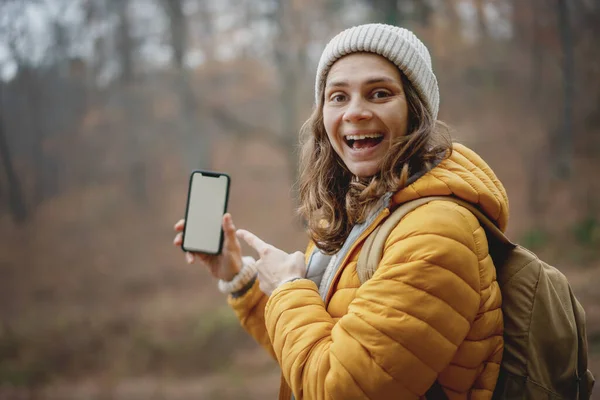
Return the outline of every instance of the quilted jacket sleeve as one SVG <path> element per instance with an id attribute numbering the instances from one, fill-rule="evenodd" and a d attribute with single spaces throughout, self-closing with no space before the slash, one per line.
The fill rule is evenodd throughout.
<path id="1" fill-rule="evenodd" d="M 265 326 L 265 306 L 269 297 L 260 290 L 258 279 L 254 284 L 242 297 L 234 298 L 229 295 L 228 302 L 234 311 L 244 329 L 265 349 L 275 358 L 273 348 Z M 310 242 L 307 248 L 305 257 L 307 261 L 314 248 L 314 244 Z"/>
<path id="2" fill-rule="evenodd" d="M 450 361 L 465 338 L 478 311 L 480 302 L 480 274 L 474 232 L 479 225 L 474 216 L 459 205 L 433 202 L 408 214 L 388 238 L 380 266 L 372 278 L 358 289 L 356 297 L 349 305 L 348 313 L 335 322 L 329 315 L 314 283 L 305 279 L 286 284 L 276 290 L 266 304 L 266 326 L 283 374 L 298 399 L 415 399 L 423 395 Z"/>
<path id="3" fill-rule="evenodd" d="M 242 297 L 234 298 L 229 295 L 228 302 L 233 309 L 243 328 L 268 352 L 275 358 L 271 342 L 266 330 L 264 316 L 265 306 L 269 297 L 260 290 L 258 279 L 254 284 Z"/>

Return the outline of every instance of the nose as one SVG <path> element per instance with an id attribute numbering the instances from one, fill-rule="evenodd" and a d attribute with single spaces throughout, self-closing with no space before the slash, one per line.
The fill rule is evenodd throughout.
<path id="1" fill-rule="evenodd" d="M 361 121 L 368 120 L 372 117 L 372 113 L 361 98 L 354 98 L 348 105 L 348 107 L 345 112 L 343 118 L 345 122 L 356 123 Z"/>

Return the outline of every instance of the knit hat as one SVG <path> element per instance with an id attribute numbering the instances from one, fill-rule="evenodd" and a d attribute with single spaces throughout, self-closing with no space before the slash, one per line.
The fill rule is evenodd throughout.
<path id="1" fill-rule="evenodd" d="M 427 109 L 431 112 L 433 119 L 437 119 L 439 107 L 439 90 L 436 78 L 433 72 L 430 54 L 424 44 L 409 30 L 394 26 L 382 24 L 365 24 L 346 29 L 337 35 L 328 43 L 321 56 L 317 70 L 315 88 L 315 100 L 317 105 L 322 96 L 328 72 L 335 61 L 348 54 L 359 52 L 368 52 L 381 55 L 396 65 L 413 85 Z"/>

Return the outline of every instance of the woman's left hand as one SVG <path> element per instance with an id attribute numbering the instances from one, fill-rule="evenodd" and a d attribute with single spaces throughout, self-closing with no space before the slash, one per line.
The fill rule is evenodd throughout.
<path id="1" fill-rule="evenodd" d="M 290 280 L 297 278 L 304 278 L 306 274 L 306 266 L 303 252 L 297 252 L 289 254 L 263 241 L 255 235 L 248 231 L 240 229 L 236 232 L 239 238 L 244 240 L 248 245 L 255 249 L 260 257 L 255 265 L 258 272 L 259 288 L 266 294 L 270 296 L 275 289 L 282 284 Z"/>

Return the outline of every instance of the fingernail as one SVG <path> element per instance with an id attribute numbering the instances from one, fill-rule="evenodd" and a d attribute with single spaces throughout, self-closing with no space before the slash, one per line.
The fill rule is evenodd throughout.
<path id="1" fill-rule="evenodd" d="M 192 263 L 193 261 L 193 257 L 190 253 L 186 253 L 186 259 L 188 264 Z"/>

